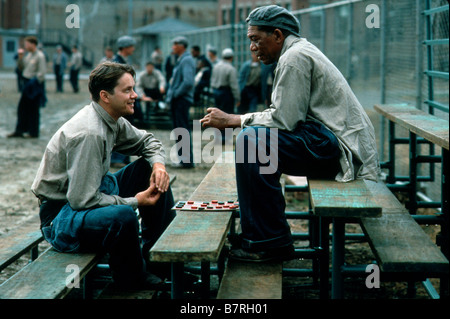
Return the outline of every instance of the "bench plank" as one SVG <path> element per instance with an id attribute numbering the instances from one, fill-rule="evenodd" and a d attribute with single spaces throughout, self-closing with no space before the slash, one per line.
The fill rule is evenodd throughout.
<path id="1" fill-rule="evenodd" d="M 248 263 L 229 260 L 218 292 L 217 299 L 281 299 L 282 285 L 282 262 L 266 263 Z"/>
<path id="2" fill-rule="evenodd" d="M 0 299 L 49 299 L 62 298 L 68 294 L 71 289 L 67 287 L 66 282 L 68 276 L 73 275 L 73 271 L 66 272 L 66 267 L 72 264 L 78 266 L 80 271 L 79 276 L 80 280 L 95 266 L 98 260 L 99 256 L 93 253 L 85 254 L 72 253 L 66 254 L 58 252 L 52 248 L 49 248 L 34 261 L 23 268 L 0 286 Z"/>
<path id="3" fill-rule="evenodd" d="M 150 252 L 151 257 L 151 261 L 166 262 L 207 261 L 216 261 L 224 244 L 231 221 L 231 212 L 194 212 L 180 211 L 172 222 L 152 248 Z"/>
<path id="4" fill-rule="evenodd" d="M 43 241 L 43 237 L 41 232 L 39 229 L 39 224 L 38 217 L 27 222 L 23 225 L 5 235 L 0 237 L 1 238 L 0 245 L 0 272 L 16 260 L 18 259 L 25 253 L 38 244 Z"/>
<path id="5" fill-rule="evenodd" d="M 427 113 L 407 104 L 395 104 L 383 105 L 375 104 L 374 109 L 388 119 L 400 125 L 414 133 L 443 148 L 449 150 L 449 121 Z"/>
<path id="6" fill-rule="evenodd" d="M 232 214 L 231 211 L 216 212 L 200 211 L 183 211 L 181 210 L 149 252 L 151 261 L 170 262 L 203 261 L 217 261 L 221 250 L 225 242 L 226 236 L 230 227 Z M 188 200 L 200 201 L 223 200 L 237 200 L 237 195 L 235 178 L 234 159 L 234 153 L 227 152 L 223 154 L 222 160 L 216 162 L 192 195 Z"/>
<path id="7" fill-rule="evenodd" d="M 314 214 L 323 217 L 343 217 L 347 218 L 354 217 L 377 217 L 381 215 L 381 207 L 373 200 L 372 195 L 363 180 L 356 180 L 345 183 L 340 183 L 333 180 L 314 180 L 308 180 L 311 204 Z"/>
<path id="8" fill-rule="evenodd" d="M 237 200 L 237 192 L 235 172 L 234 152 L 224 152 L 222 155 L 221 160 L 216 162 L 193 193 L 189 199 L 194 201 L 229 200 Z"/>
<path id="9" fill-rule="evenodd" d="M 383 206 L 382 216 L 378 218 L 362 218 L 360 223 L 363 230 L 376 257 L 382 271 L 391 272 L 408 272 L 428 274 L 437 274 L 448 273 L 449 267 L 449 263 L 440 250 L 400 203 L 383 182 L 378 183 L 365 181 L 368 187 L 373 193 L 376 202 Z"/>

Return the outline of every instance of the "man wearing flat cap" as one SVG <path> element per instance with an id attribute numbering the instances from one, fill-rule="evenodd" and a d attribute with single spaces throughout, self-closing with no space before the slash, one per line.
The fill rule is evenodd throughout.
<path id="1" fill-rule="evenodd" d="M 248 28 L 247 36 L 250 40 L 250 50 L 255 53 L 260 61 L 267 65 L 277 62 L 273 83 L 272 104 L 264 112 L 249 113 L 242 115 L 228 114 L 214 108 L 207 109 L 208 113 L 201 121 L 204 125 L 222 129 L 226 127 L 243 127 L 237 139 L 236 154 L 242 150 L 243 159 L 236 157 L 236 173 L 242 232 L 237 243 L 230 253 L 230 257 L 238 260 L 258 262 L 293 258 L 293 239 L 284 213 L 285 202 L 279 180 L 282 173 L 313 178 L 332 179 L 343 182 L 359 179 L 378 180 L 379 166 L 374 130 L 370 120 L 341 73 L 319 49 L 300 36 L 300 26 L 298 20 L 287 10 L 274 4 L 254 9 L 247 18 Z M 263 173 L 264 162 L 259 154 L 271 154 L 277 152 L 277 163 L 272 163 L 275 173 Z M 259 145 L 261 139 L 269 142 L 263 151 L 258 150 L 257 161 L 247 145 Z"/>
<path id="2" fill-rule="evenodd" d="M 194 94 L 194 88 L 196 67 L 195 60 L 187 50 L 188 44 L 187 38 L 183 36 L 177 36 L 172 41 L 172 51 L 177 57 L 177 61 L 173 71 L 172 77 L 169 83 L 169 88 L 166 97 L 166 101 L 171 107 L 173 124 L 174 128 L 184 128 L 189 134 L 189 149 L 181 147 L 178 152 L 178 158 L 180 162 L 172 166 L 179 168 L 194 168 L 191 131 L 189 123 L 189 109 L 193 102 Z M 176 144 L 182 141 L 182 136 L 177 136 Z"/>

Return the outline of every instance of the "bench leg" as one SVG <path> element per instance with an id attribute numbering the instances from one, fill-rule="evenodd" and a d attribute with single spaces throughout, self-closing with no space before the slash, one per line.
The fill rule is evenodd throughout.
<path id="1" fill-rule="evenodd" d="M 343 278 L 342 274 L 341 269 L 344 263 L 345 243 L 345 222 L 337 218 L 333 220 L 333 227 L 332 250 L 332 299 L 343 299 Z"/>
<path id="2" fill-rule="evenodd" d="M 201 288 L 201 297 L 204 299 L 209 299 L 210 289 L 210 262 L 201 262 L 201 279 L 202 283 Z"/>
<path id="3" fill-rule="evenodd" d="M 320 243 L 322 250 L 320 257 L 320 262 L 319 266 L 320 272 L 320 299 L 329 299 L 329 227 L 330 221 L 326 218 L 319 218 L 320 228 Z"/>
<path id="4" fill-rule="evenodd" d="M 182 262 L 175 262 L 171 264 L 171 274 L 172 278 L 171 289 L 171 298 L 174 299 L 182 299 L 184 290 L 183 286 L 184 268 L 184 263 Z"/>
<path id="5" fill-rule="evenodd" d="M 446 258 L 450 260 L 449 229 L 450 225 L 449 218 L 450 220 L 449 211 L 449 200 L 448 196 L 449 190 L 448 184 L 449 172 L 449 150 L 442 148 L 442 161 L 441 196 L 441 202 L 442 208 L 441 208 L 444 220 L 443 224 L 441 224 L 441 236 L 442 240 L 441 245 L 441 249 Z M 441 277 L 440 284 L 440 292 L 441 298 L 448 298 L 450 295 L 449 291 L 450 287 L 449 279 L 449 275 Z"/>

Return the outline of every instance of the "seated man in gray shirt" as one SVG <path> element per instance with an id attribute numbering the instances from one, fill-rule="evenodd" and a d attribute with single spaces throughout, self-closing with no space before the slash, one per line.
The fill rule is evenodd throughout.
<path id="1" fill-rule="evenodd" d="M 49 141 L 32 187 L 32 191 L 40 200 L 41 229 L 46 240 L 57 250 L 63 252 L 108 252 L 111 257 L 109 261 L 114 280 L 119 287 L 129 289 L 153 287 L 161 282 L 160 278 L 150 273 L 146 261 L 150 249 L 174 217 L 171 209 L 174 203 L 169 183 L 169 176 L 165 169 L 165 157 L 163 145 L 152 134 L 134 127 L 121 116 L 134 114 L 134 102 L 138 95 L 133 91 L 135 72 L 131 66 L 110 62 L 106 62 L 97 66 L 90 74 L 89 88 L 93 101 L 82 109 L 59 129 Z M 112 150 L 128 155 L 137 155 L 139 159 L 113 174 L 108 172 Z M 139 224 L 136 212 L 137 207 L 141 217 L 142 239 L 142 249 L 139 236 Z"/>
<path id="2" fill-rule="evenodd" d="M 367 115 L 343 76 L 327 57 L 312 44 L 299 36 L 300 26 L 298 21 L 287 9 L 274 5 L 254 9 L 247 19 L 248 24 L 247 35 L 250 41 L 250 50 L 255 53 L 259 60 L 267 65 L 277 62 L 273 83 L 272 104 L 264 111 L 241 115 L 229 114 L 215 108 L 207 109 L 208 113 L 201 121 L 203 125 L 223 129 L 227 127 L 243 127 L 236 143 L 236 175 L 242 232 L 238 246 L 231 251 L 231 257 L 240 260 L 258 262 L 276 259 L 288 259 L 293 257 L 293 241 L 284 211 L 285 203 L 279 179 L 282 173 L 315 178 L 332 179 L 343 182 L 359 179 L 378 180 L 379 166 L 374 129 Z M 269 164 L 261 154 L 275 154 Z M 249 145 L 265 147 L 257 151 Z"/>

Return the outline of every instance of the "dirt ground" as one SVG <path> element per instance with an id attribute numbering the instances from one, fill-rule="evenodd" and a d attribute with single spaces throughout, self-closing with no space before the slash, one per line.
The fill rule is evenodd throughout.
<path id="1" fill-rule="evenodd" d="M 19 98 L 14 77 L 0 74 L 0 239 L 9 232 L 32 220 L 38 213 L 37 201 L 30 189 L 46 145 L 51 136 L 60 126 L 80 109 L 89 102 L 89 95 L 86 80 L 80 80 L 81 91 L 77 94 L 73 93 L 68 81 L 65 81 L 64 93 L 55 93 L 55 82 L 51 80 L 46 82 L 48 102 L 46 107 L 41 109 L 41 131 L 39 139 L 6 138 L 7 134 L 13 132 L 16 122 L 16 111 Z M 354 299 L 399 299 L 406 298 L 406 283 L 382 283 L 379 289 L 367 289 L 365 283 L 365 279 L 346 279 L 345 286 L 345 298 Z M 198 163 L 195 169 L 183 170 L 168 167 L 169 174 L 178 176 L 173 186 L 175 201 L 187 199 L 201 181 L 208 171 L 212 164 L 206 163 Z M 297 277 L 285 277 L 283 283 L 283 299 L 318 299 L 318 290 L 311 278 Z M 354 243 L 346 246 L 346 262 L 351 263 L 369 263 L 375 260 L 367 243 Z M 305 195 L 288 193 L 286 197 L 288 210 L 307 210 L 307 205 Z M 151 129 L 155 136 L 162 141 L 168 155 L 174 143 L 170 138 L 170 129 Z M 26 260 L 20 260 L 0 273 L 0 284 L 25 264 Z M 305 268 L 311 266 L 309 260 L 293 260 L 284 266 Z M 294 232 L 307 231 L 307 221 L 293 221 L 291 225 Z M 416 298 L 429 298 L 419 283 Z M 347 225 L 347 232 L 361 232 L 358 225 Z M 432 236 L 436 231 L 435 226 L 429 226 L 425 229 Z M 368 114 L 376 120 L 374 114 Z M 305 243 L 298 242 L 300 246 Z"/>

